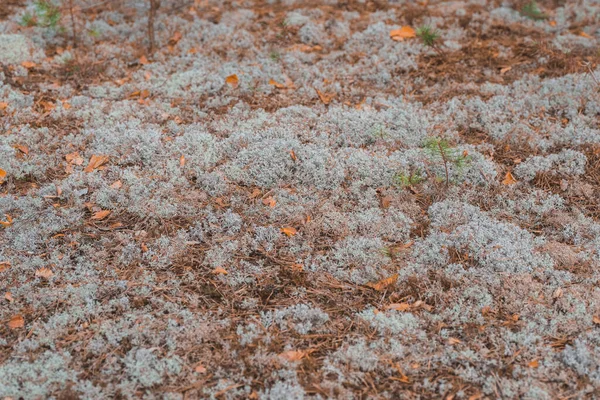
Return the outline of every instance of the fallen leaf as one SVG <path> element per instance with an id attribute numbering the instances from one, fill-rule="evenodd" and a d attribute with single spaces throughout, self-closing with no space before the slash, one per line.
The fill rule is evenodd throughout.
<path id="1" fill-rule="evenodd" d="M 279 83 L 272 79 L 269 80 L 269 85 L 271 85 L 278 89 L 284 89 L 287 87 L 283 84 Z"/>
<path id="2" fill-rule="evenodd" d="M 23 328 L 25 323 L 24 319 L 22 315 L 15 315 L 10 319 L 8 323 L 8 327 L 11 329 L 16 329 Z"/>
<path id="3" fill-rule="evenodd" d="M 295 228 L 291 227 L 283 227 L 282 229 L 281 227 L 281 232 L 288 236 L 289 237 L 295 236 L 297 232 Z"/>
<path id="4" fill-rule="evenodd" d="M 150 91 L 146 89 L 142 89 L 144 90 L 141 90 L 139 95 L 140 99 L 145 99 L 149 97 L 150 95 Z"/>
<path id="5" fill-rule="evenodd" d="M 295 272 L 300 272 L 304 271 L 304 266 L 301 264 L 292 264 L 291 266 L 291 270 Z"/>
<path id="6" fill-rule="evenodd" d="M 600 325 L 600 316 L 594 315 L 596 316 L 593 316 L 592 320 L 594 324 L 599 325 Z"/>
<path id="7" fill-rule="evenodd" d="M 272 208 L 275 207 L 276 203 L 275 199 L 274 198 L 269 196 L 263 199 L 262 202 L 265 205 L 267 205 Z"/>
<path id="8" fill-rule="evenodd" d="M 412 38 L 416 37 L 416 33 L 415 31 L 412 27 L 408 26 L 404 26 L 399 29 L 390 31 L 390 36 L 393 40 L 398 41 L 402 41 L 407 38 Z"/>
<path id="9" fill-rule="evenodd" d="M 514 177 L 510 171 L 508 172 L 507 172 L 503 181 L 502 180 L 502 184 L 507 185 L 512 185 L 516 183 L 517 183 L 517 181 Z"/>
<path id="10" fill-rule="evenodd" d="M 206 373 L 207 371 L 207 370 L 202 364 L 198 364 L 195 368 L 195 372 L 202 374 Z"/>
<path id="11" fill-rule="evenodd" d="M 15 148 L 20 151 L 26 155 L 29 153 L 29 148 L 27 146 L 23 145 L 15 145 Z"/>
<path id="12" fill-rule="evenodd" d="M 212 272 L 212 273 L 217 274 L 227 275 L 228 273 L 225 269 L 221 267 L 216 267 Z"/>
<path id="13" fill-rule="evenodd" d="M 289 361 L 298 361 L 305 357 L 306 356 L 306 352 L 299 350 L 291 350 L 280 353 L 279 356 Z"/>
<path id="14" fill-rule="evenodd" d="M 252 199 L 259 197 L 261 194 L 262 193 L 260 189 L 256 188 L 252 192 L 249 197 Z"/>
<path id="15" fill-rule="evenodd" d="M 324 93 L 317 89 L 315 89 L 318 96 L 322 102 L 326 105 L 330 104 L 331 100 L 337 95 L 334 93 Z"/>
<path id="16" fill-rule="evenodd" d="M 180 157 L 179 161 L 180 165 L 180 167 L 184 168 L 186 161 L 185 156 L 182 154 Z"/>
<path id="17" fill-rule="evenodd" d="M 12 302 L 14 301 L 14 297 L 13 299 L 11 292 L 6 292 L 4 296 L 5 300 L 10 301 L 8 302 Z"/>
<path id="18" fill-rule="evenodd" d="M 7 175 L 7 172 L 5 170 L 1 169 L 0 170 L 0 184 L 2 184 L 4 182 Z"/>
<path id="19" fill-rule="evenodd" d="M 7 261 L 3 261 L 5 262 L 0 262 L 0 272 L 2 272 L 9 269 L 11 267 L 11 263 Z"/>
<path id="20" fill-rule="evenodd" d="M 1 221 L 0 219 L 0 225 L 6 228 L 12 225 L 13 224 L 13 220 L 11 216 L 5 213 L 6 221 Z"/>
<path id="21" fill-rule="evenodd" d="M 6 102 L 0 102 L 0 111 L 4 110 L 8 107 L 8 103 Z"/>
<path id="22" fill-rule="evenodd" d="M 149 64 L 149 61 L 145 55 L 143 55 L 138 59 L 140 60 L 138 60 L 140 64 L 145 65 Z"/>
<path id="23" fill-rule="evenodd" d="M 181 39 L 183 35 L 178 31 L 177 30 L 169 40 L 169 44 L 173 46 L 177 44 Z"/>
<path id="24" fill-rule="evenodd" d="M 504 67 L 500 69 L 500 74 L 503 75 L 507 72 L 511 70 L 512 68 L 512 66 L 506 66 L 508 67 Z"/>
<path id="25" fill-rule="evenodd" d="M 91 218 L 93 220 L 102 220 L 109 216 L 111 213 L 111 211 L 109 210 L 102 210 L 94 213 Z"/>
<path id="26" fill-rule="evenodd" d="M 410 304 L 406 303 L 392 303 L 387 306 L 386 309 L 389 309 L 399 311 L 405 311 L 410 310 L 411 307 Z"/>
<path id="27" fill-rule="evenodd" d="M 378 291 L 382 291 L 389 287 L 390 286 L 394 285 L 397 281 L 399 276 L 398 274 L 394 274 L 394 275 L 376 282 L 371 282 L 366 284 L 366 287 L 367 286 L 374 289 Z"/>
<path id="28" fill-rule="evenodd" d="M 539 364 L 539 363 L 538 359 L 536 359 L 532 360 L 532 361 L 528 363 L 528 366 L 531 368 L 538 368 Z"/>
<path id="29" fill-rule="evenodd" d="M 71 107 L 70 103 L 66 101 L 62 101 L 62 106 L 65 110 L 69 110 Z"/>
<path id="30" fill-rule="evenodd" d="M 110 185 L 111 188 L 119 190 L 122 186 L 122 182 L 119 180 L 118 180 L 114 182 Z"/>
<path id="31" fill-rule="evenodd" d="M 552 298 L 555 299 L 561 298 L 563 295 L 563 289 L 559 287 L 553 293 Z"/>
<path id="32" fill-rule="evenodd" d="M 580 32 L 579 36 L 590 39 L 593 39 L 593 36 L 590 35 L 583 31 L 581 32 Z"/>
<path id="33" fill-rule="evenodd" d="M 89 162 L 87 167 L 84 170 L 84 172 L 89 173 L 105 164 L 108 161 L 109 157 L 105 156 L 92 155 Z"/>
<path id="34" fill-rule="evenodd" d="M 84 161 L 84 159 L 80 156 L 78 152 L 72 152 L 74 153 L 67 154 L 65 157 L 66 161 L 71 164 L 80 165 L 82 165 Z"/>
<path id="35" fill-rule="evenodd" d="M 448 344 L 453 345 L 462 343 L 460 342 L 462 341 L 456 338 L 452 338 L 452 337 L 448 339 Z"/>
<path id="36" fill-rule="evenodd" d="M 558 24 L 557 23 L 555 20 L 551 20 L 550 22 L 549 20 L 549 25 L 553 27 L 554 27 Z"/>
<path id="37" fill-rule="evenodd" d="M 37 277 L 41 277 L 47 279 L 54 275 L 53 274 L 53 273 L 49 268 L 43 267 L 37 270 L 36 269 L 35 276 Z"/>
<path id="38" fill-rule="evenodd" d="M 381 206 L 384 208 L 389 208 L 390 204 L 391 206 L 392 197 L 390 196 L 385 196 L 381 198 Z"/>
<path id="39" fill-rule="evenodd" d="M 29 61 L 25 61 L 21 63 L 22 66 L 28 69 L 30 69 L 36 66 L 36 63 Z"/>
<path id="40" fill-rule="evenodd" d="M 237 75 L 238 74 L 234 74 L 226 77 L 226 83 L 230 85 L 234 88 L 238 88 L 237 87 L 239 83 L 239 79 Z"/>
<path id="41" fill-rule="evenodd" d="M 294 151 L 295 150 L 290 150 L 290 157 L 291 157 L 293 161 L 297 161 L 297 157 Z"/>

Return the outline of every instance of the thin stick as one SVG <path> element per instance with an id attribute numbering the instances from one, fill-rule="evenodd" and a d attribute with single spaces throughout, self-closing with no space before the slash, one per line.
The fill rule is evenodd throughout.
<path id="1" fill-rule="evenodd" d="M 150 56 L 153 52 L 155 47 L 155 37 L 154 24 L 156 13 L 160 5 L 160 0 L 150 0 L 150 7 L 148 21 L 148 25 L 149 47 L 149 52 Z"/>
<path id="2" fill-rule="evenodd" d="M 73 0 L 69 0 L 69 10 L 72 28 L 72 32 L 73 48 L 77 48 L 77 34 L 76 29 L 75 18 L 73 8 Z"/>

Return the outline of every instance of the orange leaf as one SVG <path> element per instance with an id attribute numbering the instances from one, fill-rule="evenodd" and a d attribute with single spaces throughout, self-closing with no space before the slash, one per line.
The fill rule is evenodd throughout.
<path id="1" fill-rule="evenodd" d="M 8 107 L 8 103 L 6 102 L 0 102 L 0 111 L 4 110 Z"/>
<path id="2" fill-rule="evenodd" d="M 600 325 L 600 316 L 593 316 L 592 320 L 594 324 L 599 325 Z"/>
<path id="3" fill-rule="evenodd" d="M 13 299 L 11 292 L 6 292 L 4 297 L 6 301 L 12 302 L 14 301 L 14 297 Z"/>
<path id="4" fill-rule="evenodd" d="M 590 39 L 593 39 L 593 37 L 585 32 L 583 30 L 579 35 L 579 36 Z"/>
<path id="5" fill-rule="evenodd" d="M 390 36 L 393 40 L 398 41 L 402 41 L 407 38 L 412 38 L 416 37 L 416 33 L 415 31 L 412 27 L 408 26 L 404 26 L 399 29 L 390 31 Z"/>
<path id="6" fill-rule="evenodd" d="M 512 185 L 516 183 L 517 183 L 517 181 L 511 173 L 512 172 L 507 172 L 503 181 L 502 180 L 502 184 L 507 185 Z"/>
<path id="7" fill-rule="evenodd" d="M 11 267 L 11 263 L 7 261 L 3 262 L 0 262 L 0 272 L 2 272 L 9 269 Z"/>
<path id="8" fill-rule="evenodd" d="M 36 63 L 29 61 L 25 61 L 21 63 L 22 66 L 28 69 L 30 69 L 36 66 Z"/>
<path id="9" fill-rule="evenodd" d="M 291 227 L 283 227 L 282 229 L 281 227 L 281 232 L 288 236 L 289 237 L 296 235 L 297 232 L 295 228 Z"/>
<path id="10" fill-rule="evenodd" d="M 142 55 L 139 59 L 139 63 L 143 65 L 145 65 L 149 64 L 149 61 L 145 55 Z"/>
<path id="11" fill-rule="evenodd" d="M 69 110 L 71 107 L 70 103 L 66 101 L 64 101 L 63 100 L 62 105 L 65 110 Z"/>
<path id="12" fill-rule="evenodd" d="M 109 210 L 103 210 L 95 212 L 91 218 L 93 220 L 102 220 L 109 216 L 111 213 L 111 211 Z"/>
<path id="13" fill-rule="evenodd" d="M 37 277 L 41 277 L 47 279 L 54 275 L 53 274 L 53 273 L 49 268 L 43 267 L 37 270 L 36 269 L 35 276 Z"/>
<path id="14" fill-rule="evenodd" d="M 74 153 L 67 154 L 65 157 L 66 161 L 71 164 L 80 165 L 82 165 L 84 161 L 82 157 L 80 156 L 78 152 L 72 152 Z"/>
<path id="15" fill-rule="evenodd" d="M 199 364 L 194 368 L 195 372 L 203 374 L 206 373 L 207 369 L 201 364 Z"/>
<path id="16" fill-rule="evenodd" d="M 283 84 L 279 83 L 272 79 L 269 80 L 269 85 L 271 85 L 277 88 L 278 89 L 284 89 L 287 87 Z"/>
<path id="17" fill-rule="evenodd" d="M 290 157 L 291 157 L 293 161 L 297 161 L 297 157 L 294 151 L 295 150 L 290 150 Z"/>
<path id="18" fill-rule="evenodd" d="M 182 154 L 180 157 L 179 161 L 180 165 L 180 167 L 184 168 L 186 161 L 185 156 Z"/>
<path id="19" fill-rule="evenodd" d="M 555 20 L 551 20 L 550 22 L 549 20 L 549 25 L 553 27 L 554 27 L 558 24 L 557 23 Z"/>
<path id="20" fill-rule="evenodd" d="M 15 315 L 10 319 L 8 323 L 8 327 L 11 329 L 16 329 L 23 328 L 25 323 L 24 319 L 22 315 Z"/>
<path id="21" fill-rule="evenodd" d="M 334 93 L 324 93 L 317 89 L 315 89 L 318 96 L 322 102 L 326 105 L 330 104 L 331 100 L 337 95 Z"/>
<path id="22" fill-rule="evenodd" d="M 232 75 L 226 77 L 226 83 L 230 85 L 234 88 L 236 88 L 237 87 L 239 83 L 239 79 L 236 73 Z"/>
<path id="23" fill-rule="evenodd" d="M 212 272 L 212 273 L 217 274 L 227 275 L 228 273 L 225 269 L 221 267 L 216 267 Z"/>
<path id="24" fill-rule="evenodd" d="M 272 208 L 275 207 L 276 203 L 275 199 L 272 197 L 267 197 L 263 199 L 262 202 L 265 205 L 267 205 Z"/>
<path id="25" fill-rule="evenodd" d="M 7 214 L 5 214 L 6 218 L 6 221 L 0 221 L 0 225 L 6 228 L 12 225 L 13 224 L 13 220 L 11 216 Z"/>
<path id="26" fill-rule="evenodd" d="M 538 359 L 536 359 L 532 360 L 532 361 L 528 363 L 528 366 L 531 368 L 537 368 L 539 366 L 539 362 Z"/>
<path id="27" fill-rule="evenodd" d="M 406 303 L 392 303 L 385 308 L 398 311 L 406 311 L 410 309 L 411 308 L 410 304 Z"/>
<path id="28" fill-rule="evenodd" d="M 299 350 L 291 350 L 280 353 L 279 356 L 289 361 L 298 361 L 305 357 L 306 356 L 306 352 Z"/>
<path id="29" fill-rule="evenodd" d="M 453 345 L 462 343 L 460 342 L 462 341 L 456 338 L 452 338 L 452 337 L 448 339 L 448 344 Z"/>
<path id="30" fill-rule="evenodd" d="M 371 282 L 366 284 L 366 287 L 367 286 L 374 289 L 378 291 L 382 291 L 390 286 L 394 285 L 397 281 L 399 276 L 398 274 L 394 274 L 394 275 L 376 282 Z"/>
<path id="31" fill-rule="evenodd" d="M 2 184 L 5 180 L 5 178 L 7 175 L 6 171 L 2 169 L 0 169 L 0 184 Z"/>
<path id="32" fill-rule="evenodd" d="M 110 185 L 111 188 L 119 190 L 122 186 L 122 182 L 119 180 L 118 180 L 114 182 Z"/>
<path id="33" fill-rule="evenodd" d="M 92 155 L 88 164 L 88 166 L 83 171 L 88 173 L 98 168 L 107 162 L 109 158 L 106 156 L 102 156 Z"/>
<path id="34" fill-rule="evenodd" d="M 29 152 L 29 148 L 27 146 L 23 145 L 15 145 L 15 148 L 23 153 L 27 155 Z"/>
<path id="35" fill-rule="evenodd" d="M 181 39 L 182 38 L 182 34 L 178 31 L 177 30 L 169 40 L 169 44 L 173 46 L 177 44 Z"/>

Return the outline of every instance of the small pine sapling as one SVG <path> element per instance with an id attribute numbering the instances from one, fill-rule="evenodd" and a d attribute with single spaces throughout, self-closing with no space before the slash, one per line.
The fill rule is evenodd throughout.
<path id="1" fill-rule="evenodd" d="M 25 26 L 38 26 L 53 29 L 58 28 L 61 17 L 60 7 L 49 0 L 39 0 L 34 3 L 34 14 L 26 13 L 21 17 L 21 24 Z"/>
<path id="2" fill-rule="evenodd" d="M 399 173 L 394 177 L 395 183 L 399 186 L 403 188 L 411 187 L 422 182 L 424 180 L 420 170 L 412 170 L 409 174 L 403 173 Z"/>
<path id="3" fill-rule="evenodd" d="M 416 36 L 420 38 L 426 46 L 431 47 L 436 47 L 437 42 L 440 37 L 439 31 L 429 26 L 422 26 L 416 29 Z"/>
<path id="4" fill-rule="evenodd" d="M 524 16 L 534 20 L 542 20 L 547 18 L 547 15 L 543 13 L 536 1 L 530 1 L 524 5 L 521 9 L 521 14 Z"/>
<path id="5" fill-rule="evenodd" d="M 444 166 L 445 174 L 445 182 L 447 187 L 450 181 L 449 172 L 449 165 L 453 165 L 459 170 L 464 167 L 469 160 L 467 152 L 458 153 L 457 149 L 451 147 L 447 140 L 438 137 L 434 137 L 427 140 L 424 147 L 430 154 L 434 158 L 440 159 Z"/>

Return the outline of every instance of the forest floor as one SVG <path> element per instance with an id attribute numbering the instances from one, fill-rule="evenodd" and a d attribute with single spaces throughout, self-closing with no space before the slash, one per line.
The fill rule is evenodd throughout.
<path id="1" fill-rule="evenodd" d="M 600 3 L 596 0 L 459 0 L 455 1 L 313 0 L 163 0 L 154 20 L 154 41 L 148 31 L 149 0 L 2 1 L 0 14 L 0 399 L 156 399 L 579 399 L 600 397 L 600 67 Z"/>

